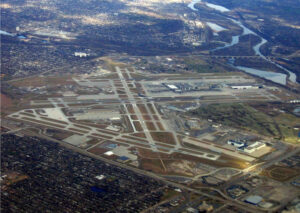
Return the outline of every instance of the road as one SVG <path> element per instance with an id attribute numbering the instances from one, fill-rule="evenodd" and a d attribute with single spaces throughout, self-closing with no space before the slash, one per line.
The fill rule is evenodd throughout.
<path id="1" fill-rule="evenodd" d="M 131 86 L 134 84 L 132 80 L 128 80 L 131 76 L 127 69 L 120 68 L 116 66 L 116 74 L 118 75 L 119 89 L 127 96 L 126 100 L 117 99 L 101 100 L 72 100 L 61 98 L 49 98 L 46 102 L 55 107 L 50 110 L 53 116 L 53 112 L 60 118 L 50 117 L 49 112 L 46 117 L 36 112 L 35 109 L 30 109 L 34 112 L 31 114 L 25 111 L 20 111 L 10 115 L 10 118 L 20 120 L 71 132 L 98 139 L 109 139 L 113 141 L 115 140 L 119 143 L 124 143 L 130 146 L 133 146 L 145 149 L 145 148 L 157 152 L 160 148 L 159 152 L 164 153 L 171 153 L 176 152 L 198 157 L 205 157 L 206 153 L 200 152 L 187 148 L 182 149 L 182 145 L 177 139 L 177 133 L 173 131 L 168 131 L 168 133 L 172 133 L 174 137 L 175 143 L 171 145 L 160 146 L 160 142 L 153 139 L 151 134 L 153 130 L 147 127 L 146 122 L 147 120 L 142 116 L 148 115 L 155 128 L 154 129 L 159 129 L 156 122 L 160 122 L 165 129 L 167 126 L 162 118 L 155 105 L 155 101 L 144 98 L 140 98 L 137 94 L 132 92 Z M 68 116 L 63 113 L 61 108 L 68 108 L 70 103 L 69 101 L 80 104 L 81 103 L 89 102 L 91 104 L 102 104 L 106 102 L 110 104 L 113 102 L 124 106 L 128 117 L 134 115 L 140 123 L 146 138 L 142 139 L 137 137 L 126 134 L 96 127 L 90 126 L 86 124 L 79 124 L 71 121 Z M 254 206 L 250 206 L 240 201 L 231 199 L 223 191 L 207 187 L 203 187 L 202 189 L 209 189 L 216 192 L 222 196 L 218 196 L 202 192 L 201 189 L 193 189 L 185 185 L 172 182 L 161 176 L 116 162 L 108 160 L 100 156 L 95 155 L 85 150 L 40 134 L 29 132 L 36 136 L 40 136 L 53 141 L 57 142 L 61 145 L 80 153 L 106 162 L 123 168 L 129 169 L 137 173 L 151 177 L 164 182 L 169 185 L 215 199 L 225 203 L 229 202 L 230 204 L 249 211 L 249 209 L 254 212 L 258 212 L 261 210 Z M 245 157 L 238 153 L 227 153 L 225 149 L 218 148 L 218 151 L 230 155 L 241 158 Z M 216 150 L 216 147 L 210 143 L 203 143 L 199 141 L 200 144 L 209 150 Z M 243 175 L 238 177 L 241 178 L 249 174 L 256 169 L 265 167 L 254 167 L 244 172 Z M 195 100 L 195 97 L 178 97 L 175 101 L 185 101 L 191 98 L 191 100 Z M 264 166 L 272 165 L 280 160 L 275 161 L 273 160 Z M 125 102 L 133 108 L 130 114 L 129 110 L 125 104 Z M 145 106 L 144 111 L 137 103 Z M 150 113 L 149 103 L 154 112 Z M 133 124 L 134 133 L 138 132 Z M 123 138 L 123 142 L 117 141 Z M 169 101 L 169 97 L 164 97 Z M 155 115 L 158 119 L 153 119 Z M 130 121 L 132 125 L 132 118 L 130 118 Z M 237 178 L 228 183 L 232 183 Z M 22 130 L 26 132 L 30 130 Z M 43 109 L 47 112 L 48 109 Z"/>
<path id="2" fill-rule="evenodd" d="M 109 160 L 101 156 L 92 154 L 93 153 L 87 152 L 88 151 L 76 147 L 61 141 L 52 138 L 44 135 L 40 135 L 36 133 L 32 132 L 26 132 L 30 135 L 46 139 L 50 141 L 54 141 L 62 146 L 67 148 L 84 155 L 101 160 L 104 162 L 126 169 L 130 170 L 139 174 L 147 176 L 163 182 L 168 185 L 195 193 L 196 194 L 204 196 L 226 203 L 231 203 L 229 204 L 250 212 L 257 213 L 265 212 L 254 206 L 250 206 L 243 202 L 242 202 L 235 200 L 228 200 L 215 195 L 212 195 L 204 192 L 200 190 L 191 188 L 187 186 L 169 181 L 162 177 L 151 172 L 146 171 L 136 168 L 114 161 Z M 23 131 L 27 131 L 29 130 L 25 130 Z"/>
<path id="3" fill-rule="evenodd" d="M 279 157 L 274 158 L 274 159 L 269 161 L 265 163 L 260 163 L 244 170 L 244 172 L 234 178 L 230 179 L 230 181 L 226 182 L 226 184 L 222 187 L 221 191 L 225 194 L 226 194 L 226 189 L 230 186 L 234 184 L 238 183 L 242 181 L 250 176 L 254 176 L 259 174 L 262 170 L 267 168 L 277 163 L 294 155 L 299 152 L 300 152 L 300 147 L 294 147 L 296 148 L 291 151 L 289 151 L 284 153 Z M 284 201 L 286 202 L 280 204 L 280 206 L 277 206 L 272 209 L 268 209 L 268 212 L 272 212 L 279 209 L 288 203 L 288 201 Z M 233 199 L 226 195 L 227 196 L 229 200 L 233 200 L 238 201 L 234 199 Z"/>

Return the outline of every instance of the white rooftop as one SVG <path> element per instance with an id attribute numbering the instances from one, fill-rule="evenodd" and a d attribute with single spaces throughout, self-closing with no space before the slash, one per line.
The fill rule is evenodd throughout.
<path id="1" fill-rule="evenodd" d="M 174 85 L 168 84 L 167 86 L 171 89 L 178 89 L 178 87 Z"/>
<path id="2" fill-rule="evenodd" d="M 257 204 L 261 202 L 263 198 L 261 196 L 255 195 L 251 195 L 247 197 L 245 201 L 246 201 L 253 204 Z"/>
<path id="3" fill-rule="evenodd" d="M 110 156 L 114 154 L 112 151 L 108 151 L 103 154 L 109 156 Z"/>

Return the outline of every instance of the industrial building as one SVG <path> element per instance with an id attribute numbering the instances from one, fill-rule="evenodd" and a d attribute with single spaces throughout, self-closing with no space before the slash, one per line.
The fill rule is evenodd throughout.
<path id="1" fill-rule="evenodd" d="M 252 195 L 248 196 L 245 200 L 245 202 L 249 203 L 253 205 L 257 205 L 264 199 L 260 196 L 256 195 Z"/>
<path id="2" fill-rule="evenodd" d="M 228 139 L 227 144 L 240 148 L 240 147 L 244 147 L 246 144 L 246 143 L 238 141 L 233 140 L 229 140 Z"/>
<path id="3" fill-rule="evenodd" d="M 251 153 L 262 148 L 266 146 L 266 144 L 261 142 L 256 142 L 250 145 L 245 147 L 242 151 L 246 152 L 247 153 Z"/>
<path id="4" fill-rule="evenodd" d="M 195 89 L 194 87 L 187 83 L 178 83 L 172 84 L 162 83 L 162 85 L 163 85 L 169 89 L 170 90 L 176 93 L 180 93 L 194 91 Z"/>
<path id="5" fill-rule="evenodd" d="M 75 52 L 74 55 L 77 56 L 81 57 L 85 57 L 89 56 L 89 54 L 82 52 Z"/>
<path id="6" fill-rule="evenodd" d="M 256 151 L 266 146 L 266 144 L 262 142 L 258 141 L 255 142 L 249 145 L 245 142 L 238 141 L 232 140 L 228 140 L 227 143 L 228 144 L 233 146 L 237 148 L 237 150 L 244 152 L 249 154 L 254 152 L 255 151 Z"/>
<path id="7" fill-rule="evenodd" d="M 230 87 L 233 89 L 258 89 L 263 88 L 263 86 L 259 85 L 231 85 Z"/>

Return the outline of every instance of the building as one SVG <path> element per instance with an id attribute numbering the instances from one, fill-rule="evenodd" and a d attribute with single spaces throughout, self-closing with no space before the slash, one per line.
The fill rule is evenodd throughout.
<path id="1" fill-rule="evenodd" d="M 186 210 L 186 212 L 191 213 L 196 213 L 199 212 L 195 209 L 191 207 L 188 207 Z"/>
<path id="2" fill-rule="evenodd" d="M 101 180 L 105 178 L 105 176 L 103 175 L 97 175 L 95 178 L 99 180 Z"/>
<path id="3" fill-rule="evenodd" d="M 247 203 L 249 203 L 253 205 L 257 205 L 264 199 L 260 196 L 256 195 L 251 195 L 247 197 L 244 201 Z"/>
<path id="4" fill-rule="evenodd" d="M 289 103 L 300 103 L 300 100 L 290 100 Z"/>
<path id="5" fill-rule="evenodd" d="M 262 142 L 256 142 L 246 147 L 241 151 L 243 151 L 247 153 L 251 153 L 260 149 L 266 146 L 266 144 Z"/>
<path id="6" fill-rule="evenodd" d="M 129 161 L 130 159 L 128 157 L 124 156 L 120 156 L 117 160 L 120 162 L 125 163 Z"/>
<path id="7" fill-rule="evenodd" d="M 170 84 L 164 84 L 167 88 L 174 92 L 180 93 L 181 91 L 176 85 Z"/>
<path id="8" fill-rule="evenodd" d="M 231 88 L 234 89 L 258 89 L 262 88 L 262 86 L 256 85 L 232 85 Z"/>
<path id="9" fill-rule="evenodd" d="M 178 87 L 174 85 L 170 84 L 166 84 L 166 85 L 169 89 L 174 90 L 178 89 Z"/>
<path id="10" fill-rule="evenodd" d="M 110 126 L 112 125 L 108 126 L 105 128 L 105 129 L 118 132 L 119 131 L 121 130 L 121 127 L 117 126 L 113 125 L 115 126 Z M 112 121 L 120 120 L 120 118 L 116 119 L 115 119 Z"/>
<path id="11" fill-rule="evenodd" d="M 107 156 L 112 156 L 114 153 L 112 151 L 108 151 L 103 154 Z"/>
<path id="12" fill-rule="evenodd" d="M 245 146 L 246 144 L 243 142 L 233 140 L 229 140 L 228 139 L 227 144 L 240 148 Z"/>
<path id="13" fill-rule="evenodd" d="M 259 203 L 259 206 L 266 209 L 272 208 L 274 205 L 273 203 L 267 202 L 265 202 L 263 201 Z"/>
<path id="14" fill-rule="evenodd" d="M 85 57 L 89 56 L 89 54 L 82 52 L 75 52 L 74 55 L 77 56 L 81 57 Z"/>
<path id="15" fill-rule="evenodd" d="M 215 209 L 214 208 L 212 205 L 208 204 L 207 204 L 204 200 L 200 206 L 198 206 L 199 213 L 200 212 L 211 212 Z"/>

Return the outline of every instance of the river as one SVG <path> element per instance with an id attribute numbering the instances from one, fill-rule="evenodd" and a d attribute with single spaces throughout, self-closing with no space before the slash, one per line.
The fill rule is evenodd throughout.
<path id="1" fill-rule="evenodd" d="M 217 10 L 221 12 L 229 12 L 230 10 L 222 6 L 209 3 L 204 2 L 205 5 L 210 8 Z M 191 0 L 193 1 L 189 4 L 188 5 L 189 8 L 195 11 L 199 11 L 193 6 L 196 4 L 202 2 L 202 0 Z"/>
<path id="2" fill-rule="evenodd" d="M 247 73 L 261 77 L 283 85 L 286 85 L 286 79 L 287 75 L 285 74 L 274 72 L 265 71 L 252 68 L 240 66 L 234 66 L 237 68 Z"/>
<path id="3" fill-rule="evenodd" d="M 13 36 L 15 35 L 2 30 L 0 30 L 0 34 L 3 35 Z"/>
<path id="4" fill-rule="evenodd" d="M 242 34 L 238 35 L 232 37 L 231 43 L 224 45 L 226 46 L 216 48 L 211 50 L 211 52 L 213 52 L 217 50 L 224 49 L 235 45 L 239 43 L 240 37 L 245 35 L 252 34 L 259 37 L 261 39 L 260 43 L 257 44 L 253 46 L 253 49 L 256 55 L 260 56 L 263 59 L 271 63 L 288 73 L 289 73 L 289 80 L 294 83 L 296 83 L 296 74 L 269 59 L 262 54 L 260 50 L 261 46 L 268 42 L 267 41 L 267 40 L 263 38 L 245 26 L 239 21 L 231 18 L 229 18 L 225 17 L 230 20 L 234 23 L 240 26 L 243 30 Z M 237 68 L 244 71 L 260 77 L 265 78 L 274 82 L 286 85 L 286 81 L 287 75 L 285 74 L 272 72 L 255 69 L 246 67 L 242 67 L 234 66 Z M 221 12 L 227 12 L 231 11 L 229 9 L 222 6 L 208 3 L 205 3 L 206 6 L 212 8 Z M 192 2 L 187 6 L 194 11 L 198 11 L 199 10 L 194 7 L 195 4 L 202 2 L 202 0 L 192 0 Z M 282 79 L 285 78 L 285 80 Z"/>

